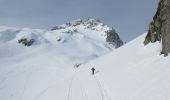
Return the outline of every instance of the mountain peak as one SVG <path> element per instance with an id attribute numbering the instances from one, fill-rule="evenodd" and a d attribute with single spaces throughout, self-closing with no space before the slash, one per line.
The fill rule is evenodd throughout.
<path id="1" fill-rule="evenodd" d="M 70 22 L 64 23 L 66 24 L 56 26 L 51 29 L 52 30 L 67 29 L 65 28 L 72 27 L 81 27 L 79 26 L 86 28 L 86 29 L 97 30 L 103 30 L 103 31 L 107 30 L 111 30 L 113 28 L 109 27 L 103 23 L 98 19 L 94 19 L 90 18 L 92 19 L 80 19 L 74 20 Z"/>
<path id="2" fill-rule="evenodd" d="M 70 22 L 66 23 L 62 25 L 56 26 L 51 29 L 53 31 L 62 31 L 64 33 L 87 33 L 85 32 L 92 33 L 87 35 L 93 35 L 94 39 L 95 37 L 99 37 L 103 39 L 103 41 L 105 41 L 117 48 L 123 45 L 123 41 L 119 38 L 119 36 L 115 30 L 111 27 L 108 26 L 100 21 L 101 20 L 95 19 L 76 19 L 78 20 L 74 20 Z"/>

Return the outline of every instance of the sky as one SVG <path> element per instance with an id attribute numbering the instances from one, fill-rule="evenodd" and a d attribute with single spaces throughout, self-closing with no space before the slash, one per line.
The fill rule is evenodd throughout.
<path id="1" fill-rule="evenodd" d="M 142 34 L 148 30 L 148 25 L 155 13 L 158 5 L 158 0 L 0 0 L 0 26 L 23 27 L 37 28 L 44 29 L 50 29 L 55 26 L 81 18 L 82 19 L 92 18 L 99 19 L 104 23 L 114 28 L 120 36 L 121 39 L 125 42 L 127 42 L 133 39 Z"/>

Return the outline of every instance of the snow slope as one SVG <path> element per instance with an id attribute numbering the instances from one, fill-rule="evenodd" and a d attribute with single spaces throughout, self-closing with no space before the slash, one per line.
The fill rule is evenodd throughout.
<path id="1" fill-rule="evenodd" d="M 93 78 L 92 78 L 94 82 L 95 80 L 100 81 L 101 85 L 99 83 L 98 87 L 101 88 L 102 93 L 101 94 L 101 98 L 99 99 L 94 99 L 97 100 L 169 100 L 170 98 L 170 65 L 170 61 L 169 63 L 170 58 L 169 56 L 165 58 L 165 57 L 158 55 L 161 50 L 160 43 L 152 44 L 145 46 L 143 45 L 143 41 L 146 35 L 147 34 L 143 34 L 143 35 L 134 40 L 111 53 L 106 55 L 83 66 L 81 67 L 87 71 L 82 71 L 88 75 L 83 75 L 84 74 L 79 75 L 78 74 L 79 78 L 83 76 L 84 84 L 89 79 L 90 71 L 90 66 L 91 67 L 95 67 L 98 72 Z M 89 67 L 89 68 L 86 69 L 86 67 Z M 103 84 L 104 81 L 104 86 Z"/>

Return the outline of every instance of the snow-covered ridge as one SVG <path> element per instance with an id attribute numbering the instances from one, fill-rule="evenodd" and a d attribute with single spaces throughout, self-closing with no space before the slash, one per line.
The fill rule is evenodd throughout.
<path id="1" fill-rule="evenodd" d="M 95 34 L 88 34 L 89 36 L 94 35 L 101 38 L 102 39 L 104 40 L 102 41 L 107 41 L 108 43 L 113 45 L 117 48 L 123 45 L 123 41 L 119 38 L 118 32 L 117 34 L 116 32 L 113 28 L 106 25 L 99 20 L 95 19 L 77 19 L 79 20 L 75 20 L 71 22 L 69 22 L 65 24 L 56 26 L 51 29 L 53 31 L 63 31 L 63 33 L 74 33 L 78 32 L 83 33 L 82 31 L 92 31 L 90 32 Z"/>

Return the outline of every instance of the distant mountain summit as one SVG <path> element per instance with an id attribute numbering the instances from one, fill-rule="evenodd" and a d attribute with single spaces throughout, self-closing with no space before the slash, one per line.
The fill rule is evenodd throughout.
<path id="1" fill-rule="evenodd" d="M 71 22 L 69 22 L 65 24 L 56 26 L 51 29 L 52 31 L 57 30 L 67 30 L 67 34 L 68 33 L 80 32 L 81 30 L 94 31 L 94 33 L 99 32 L 95 35 L 97 35 L 104 38 L 104 40 L 108 42 L 110 44 L 111 44 L 117 48 L 123 45 L 123 41 L 119 38 L 119 36 L 113 28 L 106 25 L 99 20 L 97 19 L 77 19 L 79 20 L 75 20 Z"/>

